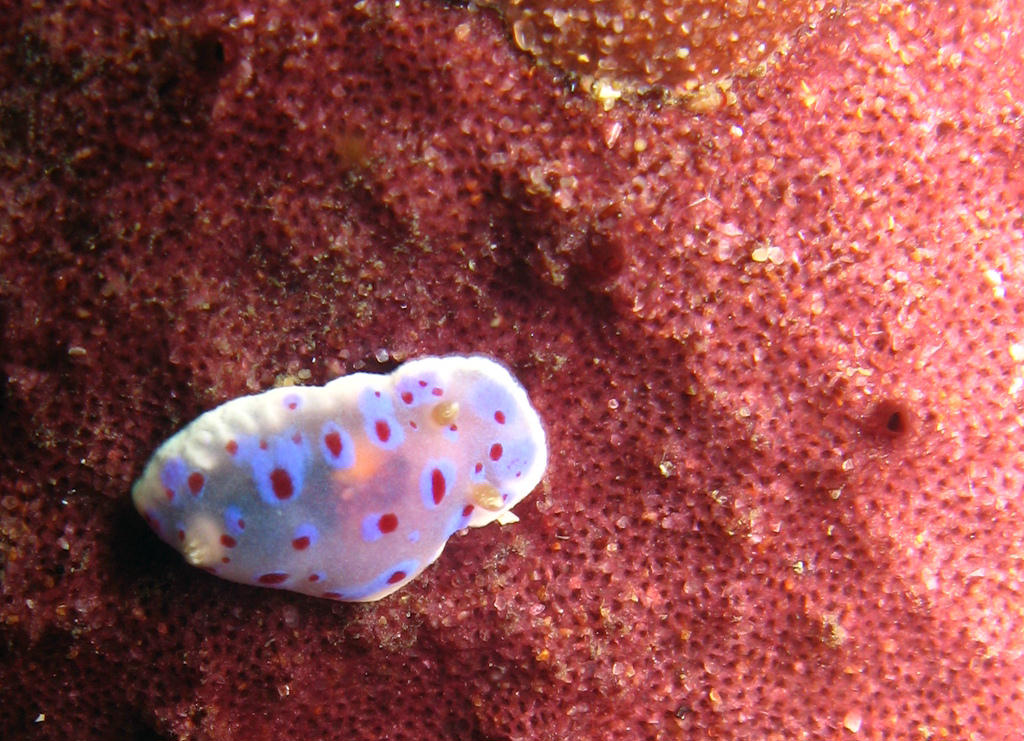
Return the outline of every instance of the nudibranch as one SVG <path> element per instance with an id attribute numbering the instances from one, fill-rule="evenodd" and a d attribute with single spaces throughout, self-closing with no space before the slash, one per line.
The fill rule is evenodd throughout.
<path id="1" fill-rule="evenodd" d="M 548 464 L 545 431 L 523 388 L 503 365 L 482 356 L 444 356 L 410 360 L 387 375 L 360 373 L 344 376 L 319 387 L 285 387 L 231 400 L 197 418 L 158 448 L 131 492 L 135 505 L 156 533 L 190 562 L 230 581 L 285 589 L 336 600 L 372 602 L 400 589 L 439 557 L 449 537 L 464 528 L 517 520 L 510 510 L 536 487 Z"/>

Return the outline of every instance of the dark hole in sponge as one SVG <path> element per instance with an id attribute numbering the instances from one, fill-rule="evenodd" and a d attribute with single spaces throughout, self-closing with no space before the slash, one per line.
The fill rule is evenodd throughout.
<path id="1" fill-rule="evenodd" d="M 903 415 L 900 411 L 895 411 L 891 413 L 886 422 L 886 429 L 895 434 L 902 434 L 906 428 L 906 422 Z"/>
<path id="2" fill-rule="evenodd" d="M 894 441 L 905 437 L 912 431 L 914 418 L 909 408 L 901 400 L 887 399 L 878 403 L 865 419 L 863 427 L 865 434 L 877 439 Z"/>

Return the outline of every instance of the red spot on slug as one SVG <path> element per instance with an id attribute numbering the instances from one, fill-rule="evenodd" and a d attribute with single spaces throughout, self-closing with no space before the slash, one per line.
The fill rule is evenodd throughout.
<path id="1" fill-rule="evenodd" d="M 233 440 L 229 440 L 225 445 L 225 449 L 228 454 L 232 456 L 236 455 L 238 451 L 238 445 L 237 441 Z"/>
<path id="2" fill-rule="evenodd" d="M 340 456 L 343 447 L 341 438 L 339 433 L 333 431 L 328 433 L 324 437 L 324 442 L 331 455 L 336 458 Z"/>
<path id="3" fill-rule="evenodd" d="M 185 534 L 184 530 L 180 529 L 177 532 L 177 534 L 179 541 L 184 541 L 185 535 Z"/>
<path id="4" fill-rule="evenodd" d="M 220 537 L 220 541 L 222 545 L 228 548 L 233 548 L 237 545 L 237 541 L 234 538 L 227 534 L 222 534 Z"/>
<path id="5" fill-rule="evenodd" d="M 169 501 L 173 501 L 175 494 L 173 490 L 169 488 L 165 488 L 164 492 L 166 497 Z"/>
<path id="6" fill-rule="evenodd" d="M 375 423 L 375 431 L 379 439 L 382 443 L 386 443 L 389 439 L 391 435 L 390 425 L 384 420 L 377 420 Z"/>
<path id="7" fill-rule="evenodd" d="M 245 528 L 245 520 L 240 518 L 237 522 L 238 528 L 244 530 Z"/>
<path id="8" fill-rule="evenodd" d="M 503 451 L 503 447 L 500 443 L 496 443 L 491 446 L 489 453 L 491 460 L 496 461 L 500 459 L 502 455 Z"/>
<path id="9" fill-rule="evenodd" d="M 301 444 L 302 438 L 301 433 L 296 432 L 292 437 L 292 441 L 297 444 Z"/>
<path id="10" fill-rule="evenodd" d="M 480 461 L 475 464 L 475 469 L 474 469 L 476 473 L 481 473 L 483 469 L 483 465 Z"/>
<path id="11" fill-rule="evenodd" d="M 413 393 L 406 391 L 401 393 L 401 397 L 402 401 L 407 404 L 412 404 L 413 400 Z"/>
<path id="12" fill-rule="evenodd" d="M 268 450 L 268 445 L 267 441 L 264 439 L 259 441 L 259 445 L 260 449 L 264 450 Z"/>
<path id="13" fill-rule="evenodd" d="M 205 481 L 204 476 L 198 472 L 193 472 L 188 477 L 187 482 L 189 489 L 193 495 L 198 495 L 202 489 Z"/>
<path id="14" fill-rule="evenodd" d="M 472 513 L 474 509 L 474 505 L 467 505 L 463 508 L 462 515 L 464 517 L 469 517 Z"/>
<path id="15" fill-rule="evenodd" d="M 230 558 L 226 556 L 225 556 L 221 558 L 222 563 L 230 563 Z"/>
<path id="16" fill-rule="evenodd" d="M 398 525 L 398 517 L 393 513 L 388 513 L 380 516 L 378 523 L 378 527 L 381 533 L 390 533 L 397 529 Z"/>
<path id="17" fill-rule="evenodd" d="M 388 578 L 387 583 L 390 584 L 394 584 L 401 581 L 406 578 L 406 573 L 403 571 L 396 571 Z"/>
<path id="18" fill-rule="evenodd" d="M 320 580 L 319 574 L 315 573 L 309 575 L 308 580 L 310 582 L 316 582 Z"/>
<path id="19" fill-rule="evenodd" d="M 281 500 L 285 500 L 291 498 L 294 492 L 293 482 L 291 477 L 287 471 L 281 468 L 275 468 L 270 474 L 270 478 L 272 489 L 276 497 Z"/>
<path id="20" fill-rule="evenodd" d="M 439 469 L 434 468 L 431 473 L 431 490 L 432 498 L 435 504 L 440 504 L 446 492 L 446 482 L 443 473 Z"/>
<path id="21" fill-rule="evenodd" d="M 441 388 L 435 387 L 431 390 L 432 395 L 438 397 L 442 396 L 443 395 L 443 391 Z"/>
<path id="22" fill-rule="evenodd" d="M 495 411 L 494 417 L 495 421 L 500 424 L 505 424 L 506 420 L 505 414 L 501 410 Z"/>
<path id="23" fill-rule="evenodd" d="M 421 379 L 418 383 L 420 387 L 424 388 L 428 385 L 426 381 L 422 380 Z"/>
<path id="24" fill-rule="evenodd" d="M 278 572 L 271 572 L 259 576 L 257 580 L 259 584 L 272 585 L 281 584 L 289 578 L 289 574 Z"/>
<path id="25" fill-rule="evenodd" d="M 302 536 L 292 540 L 292 547 L 296 550 L 305 550 L 310 544 L 310 538 L 307 536 Z"/>

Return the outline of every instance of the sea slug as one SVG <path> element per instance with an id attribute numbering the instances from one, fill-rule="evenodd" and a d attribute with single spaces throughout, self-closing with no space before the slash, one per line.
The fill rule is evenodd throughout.
<path id="1" fill-rule="evenodd" d="M 321 387 L 284 387 L 232 400 L 200 416 L 158 448 L 131 492 L 136 507 L 159 536 L 181 552 L 188 562 L 231 581 L 280 588 L 348 602 L 378 600 L 405 585 L 439 557 L 449 537 L 462 528 L 515 520 L 510 510 L 537 485 L 547 465 L 545 431 L 522 386 L 499 363 L 481 356 L 424 357 L 401 365 L 389 375 L 359 373 L 341 377 Z"/>

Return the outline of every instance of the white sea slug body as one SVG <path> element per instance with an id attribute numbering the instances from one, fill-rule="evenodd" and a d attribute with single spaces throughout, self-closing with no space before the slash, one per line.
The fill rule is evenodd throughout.
<path id="1" fill-rule="evenodd" d="M 370 601 L 384 597 L 409 582 L 440 555 L 449 536 L 461 529 L 515 518 L 509 511 L 537 485 L 547 465 L 545 431 L 523 388 L 503 366 L 482 356 L 426 357 L 403 364 L 388 375 L 360 373 L 339 378 L 321 387 L 286 387 L 232 400 L 200 416 L 158 448 L 132 490 L 133 502 L 159 536 L 183 553 L 188 561 L 231 581 L 282 588 L 316 596 L 349 601 Z"/>

